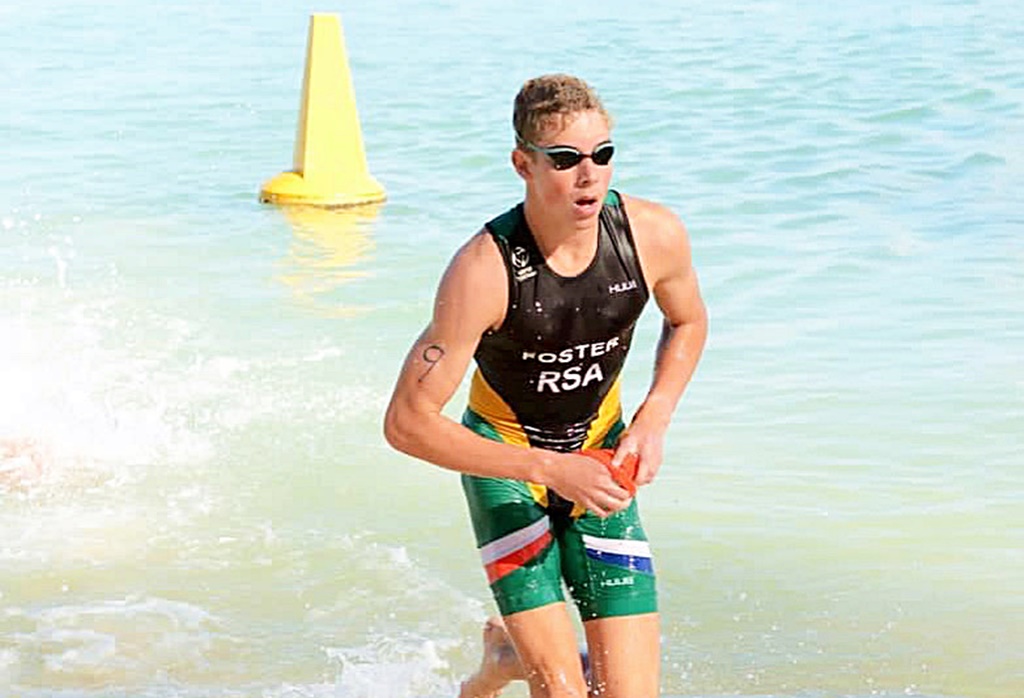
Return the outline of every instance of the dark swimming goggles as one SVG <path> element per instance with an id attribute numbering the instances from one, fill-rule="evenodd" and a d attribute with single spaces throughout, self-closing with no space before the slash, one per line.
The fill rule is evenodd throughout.
<path id="1" fill-rule="evenodd" d="M 554 169 L 562 171 L 570 169 L 578 165 L 583 159 L 588 158 L 597 166 L 608 166 L 614 154 L 614 144 L 610 141 L 606 141 L 600 144 L 589 154 L 582 152 L 575 147 L 564 145 L 558 145 L 546 147 L 538 146 L 518 136 L 517 140 L 529 150 L 544 154 L 550 161 Z"/>

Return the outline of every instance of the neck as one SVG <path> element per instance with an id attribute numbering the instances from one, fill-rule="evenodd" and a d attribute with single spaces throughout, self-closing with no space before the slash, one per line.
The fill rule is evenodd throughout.
<path id="1" fill-rule="evenodd" d="M 599 223 L 598 217 L 582 220 L 560 217 L 557 212 L 547 207 L 539 200 L 530 196 L 528 192 L 524 200 L 524 216 L 529 227 L 542 250 L 545 254 L 547 249 L 567 245 L 583 244 L 595 240 Z"/>
<path id="2" fill-rule="evenodd" d="M 597 217 L 582 221 L 562 220 L 552 215 L 543 204 L 527 195 L 524 201 L 524 216 L 536 243 L 541 253 L 550 267 L 563 276 L 573 276 L 588 267 L 596 253 L 599 221 Z"/>

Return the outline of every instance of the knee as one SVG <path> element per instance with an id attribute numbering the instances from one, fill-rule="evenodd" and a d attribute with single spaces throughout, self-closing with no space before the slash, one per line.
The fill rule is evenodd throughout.
<path id="1" fill-rule="evenodd" d="M 563 663 L 548 662 L 542 660 L 538 665 L 527 668 L 526 672 L 531 691 L 531 698 L 587 698 L 588 690 L 578 658 L 572 665 L 568 666 Z"/>

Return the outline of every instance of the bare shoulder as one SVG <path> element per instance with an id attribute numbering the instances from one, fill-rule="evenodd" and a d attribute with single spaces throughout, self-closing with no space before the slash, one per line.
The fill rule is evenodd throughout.
<path id="1" fill-rule="evenodd" d="M 447 317 L 473 325 L 483 323 L 484 327 L 497 327 L 503 321 L 508 295 L 507 275 L 501 253 L 490 234 L 481 229 L 464 243 L 454 255 L 442 277 L 435 302 L 435 321 Z"/>
<path id="2" fill-rule="evenodd" d="M 473 269 L 477 269 L 481 271 L 492 272 L 503 266 L 501 254 L 491 234 L 485 229 L 481 229 L 474 234 L 458 249 L 453 258 L 453 264 L 468 265 Z"/>
<path id="3" fill-rule="evenodd" d="M 649 200 L 626 195 L 622 195 L 643 269 L 649 284 L 653 286 L 661 278 L 676 271 L 689 268 L 691 264 L 690 244 L 686 228 L 679 216 L 666 206 Z"/>

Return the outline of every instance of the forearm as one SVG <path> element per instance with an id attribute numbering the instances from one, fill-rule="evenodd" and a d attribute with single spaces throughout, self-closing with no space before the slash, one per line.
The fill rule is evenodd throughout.
<path id="1" fill-rule="evenodd" d="M 637 418 L 643 418 L 666 429 L 677 405 L 695 371 L 704 347 L 707 335 L 707 315 L 702 312 L 698 317 L 675 326 L 666 321 L 663 326 L 657 349 L 652 383 L 647 395 L 637 414 Z"/>
<path id="2" fill-rule="evenodd" d="M 557 456 L 553 452 L 532 448 L 525 448 L 485 438 L 442 414 L 412 410 L 392 404 L 385 419 L 385 435 L 391 446 L 411 456 L 457 472 L 485 477 L 498 477 L 547 484 L 547 474 Z"/>

